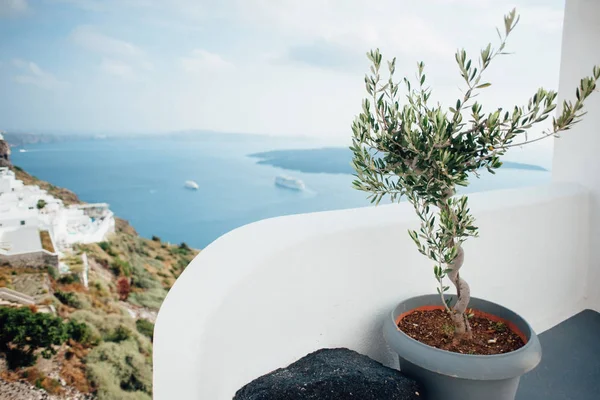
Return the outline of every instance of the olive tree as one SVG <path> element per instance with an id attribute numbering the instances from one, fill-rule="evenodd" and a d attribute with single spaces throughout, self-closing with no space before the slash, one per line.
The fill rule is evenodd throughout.
<path id="1" fill-rule="evenodd" d="M 484 73 L 494 59 L 505 54 L 506 40 L 519 21 L 516 11 L 512 10 L 504 19 L 503 33 L 498 28 L 499 43 L 496 49 L 489 44 L 481 50 L 475 61 L 469 57 L 464 49 L 458 50 L 454 56 L 465 85 L 464 95 L 448 108 L 431 102 L 432 90 L 426 84 L 425 65 L 421 62 L 417 64 L 416 82 L 406 79 L 395 81 L 396 58 L 387 62 L 389 73 L 387 80 L 382 75 L 382 56 L 378 49 L 367 54 L 372 64 L 365 80 L 368 97 L 364 99 L 361 112 L 353 122 L 353 163 L 356 179 L 353 184 L 356 189 L 368 192 L 372 203 L 378 204 L 384 196 L 389 196 L 393 202 L 405 197 L 413 206 L 420 220 L 420 231 L 409 231 L 410 236 L 421 253 L 434 262 L 433 270 L 442 304 L 451 316 L 455 329 L 455 340 L 471 338 L 471 331 L 466 311 L 470 300 L 470 287 L 461 276 L 461 268 L 465 257 L 462 245 L 468 238 L 477 236 L 478 232 L 474 217 L 469 209 L 467 196 L 456 196 L 457 186 L 467 186 L 470 178 L 486 170 L 492 173 L 502 165 L 500 159 L 510 147 L 520 146 L 554 136 L 569 129 L 582 118 L 584 101 L 592 94 L 600 77 L 600 66 L 593 67 L 592 76 L 583 78 L 575 91 L 575 100 L 563 102 L 560 111 L 552 120 L 551 126 L 535 139 L 528 138 L 527 133 L 529 129 L 545 120 L 555 112 L 557 92 L 541 88 L 536 91 L 526 105 L 488 111 L 475 99 L 479 92 L 491 86 L 484 78 Z M 444 295 L 449 289 L 444 280 L 447 276 L 458 293 L 454 304 Z"/>

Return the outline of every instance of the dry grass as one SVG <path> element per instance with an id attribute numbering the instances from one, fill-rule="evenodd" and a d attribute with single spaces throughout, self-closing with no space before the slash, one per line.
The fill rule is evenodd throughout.
<path id="1" fill-rule="evenodd" d="M 89 393 L 92 389 L 86 375 L 86 367 L 82 360 L 86 357 L 89 351 L 79 344 L 70 340 L 69 342 L 70 348 L 65 351 L 61 356 L 61 365 L 60 376 L 66 381 L 67 385 L 75 387 L 79 391 L 83 393 Z"/>
<path id="2" fill-rule="evenodd" d="M 63 389 L 58 381 L 49 377 L 45 375 L 41 372 L 35 367 L 31 367 L 23 370 L 21 373 L 21 377 L 31 384 L 37 387 L 45 390 L 51 394 L 59 395 L 64 393 L 64 389 Z"/>
<path id="3" fill-rule="evenodd" d="M 183 270 L 200 251 L 193 249 L 185 250 L 176 245 L 167 244 L 131 235 L 118 230 L 108 241 L 98 244 L 80 245 L 76 246 L 77 253 L 86 252 L 90 258 L 106 268 L 113 264 L 116 259 L 130 264 L 133 268 L 132 275 L 140 277 L 140 272 L 168 291 Z"/>
<path id="4" fill-rule="evenodd" d="M 115 218 L 115 230 L 120 233 L 124 233 L 133 236 L 138 236 L 137 232 L 135 230 L 129 223 L 129 222 L 120 218 Z"/>
<path id="5" fill-rule="evenodd" d="M 72 292 L 85 293 L 88 291 L 87 290 L 83 284 L 79 283 L 72 283 L 70 284 L 57 284 L 56 287 L 60 290 L 64 292 Z"/>
<path id="6" fill-rule="evenodd" d="M 25 185 L 36 185 L 45 190 L 51 195 L 57 198 L 62 200 L 65 205 L 77 204 L 81 204 L 81 202 L 78 198 L 72 191 L 62 188 L 57 187 L 47 182 L 41 180 L 29 174 L 21 169 L 13 168 L 17 179 L 22 180 Z"/>
<path id="7" fill-rule="evenodd" d="M 42 248 L 47 251 L 51 253 L 55 253 L 55 251 L 49 232 L 44 230 L 39 232 L 42 245 Z"/>
<path id="8" fill-rule="evenodd" d="M 6 369 L 4 369 L 0 371 L 0 379 L 4 380 L 8 382 L 13 382 L 17 381 L 21 378 L 18 372 Z"/>
<path id="9" fill-rule="evenodd" d="M 13 278 L 24 274 L 28 274 L 37 273 L 39 274 L 40 270 L 36 268 L 14 268 L 8 265 L 2 265 L 0 268 L 0 287 L 4 287 L 13 288 Z"/>

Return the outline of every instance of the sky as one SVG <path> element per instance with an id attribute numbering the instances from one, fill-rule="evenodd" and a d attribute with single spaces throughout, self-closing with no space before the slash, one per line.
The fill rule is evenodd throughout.
<path id="1" fill-rule="evenodd" d="M 153 132 L 196 129 L 236 132 L 349 138 L 352 120 L 361 108 L 361 99 L 366 95 L 363 78 L 370 65 L 365 55 L 369 49 L 380 48 L 385 59 L 397 58 L 397 75 L 413 78 L 417 61 L 425 61 L 427 78 L 433 89 L 433 100 L 452 105 L 462 94 L 461 80 L 453 56 L 458 47 L 475 56 L 487 43 L 498 44 L 495 26 L 502 27 L 504 14 L 516 7 L 522 20 L 509 39 L 507 50 L 515 53 L 497 59 L 485 77 L 493 84 L 479 97 L 487 109 L 525 103 L 539 86 L 557 89 L 564 0 L 430 0 L 424 1 L 374 0 L 0 0 L 0 128 L 8 129 L 114 133 Z"/>

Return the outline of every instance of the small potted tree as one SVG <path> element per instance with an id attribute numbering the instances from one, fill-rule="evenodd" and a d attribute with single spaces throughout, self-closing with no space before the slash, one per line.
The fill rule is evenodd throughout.
<path id="1" fill-rule="evenodd" d="M 353 124 L 353 164 L 356 171 L 355 188 L 370 193 L 371 202 L 377 204 L 386 195 L 395 201 L 405 197 L 413 206 L 420 220 L 420 230 L 408 232 L 420 252 L 433 262 L 437 293 L 404 300 L 398 305 L 384 325 L 384 334 L 391 347 L 400 355 L 400 366 L 404 373 L 423 383 L 427 398 L 450 400 L 514 400 L 520 376 L 535 367 L 541 359 L 541 348 L 535 333 L 526 321 L 514 312 L 494 303 L 470 297 L 470 287 L 461 275 L 464 253 L 462 245 L 468 238 L 477 236 L 478 230 L 468 204 L 468 196 L 456 196 L 456 186 L 467 186 L 469 178 L 487 170 L 492 173 L 501 166 L 500 158 L 511 147 L 524 145 L 568 130 L 582 118 L 584 101 L 592 94 L 600 77 L 600 67 L 594 67 L 592 76 L 581 79 L 573 101 L 565 101 L 559 114 L 553 118 L 551 127 L 538 138 L 528 140 L 526 131 L 548 118 L 555 110 L 557 93 L 540 88 L 525 106 L 484 112 L 482 105 L 475 100 L 478 93 L 491 85 L 483 79 L 483 74 L 495 58 L 505 53 L 506 40 L 519 20 L 514 9 L 505 16 L 503 33 L 498 30 L 500 41 L 497 49 L 488 44 L 473 62 L 464 50 L 457 50 L 455 58 L 466 87 L 464 94 L 453 106 L 446 109 L 431 103 L 431 89 L 427 87 L 423 63 L 418 63 L 416 85 L 406 78 L 398 82 L 394 80 L 396 58 L 388 62 L 389 77 L 386 81 L 381 75 L 382 57 L 378 49 L 367 54 L 373 65 L 365 79 L 368 96 L 363 103 L 363 109 Z M 448 296 L 447 278 L 456 289 L 456 296 Z M 400 90 L 401 84 L 407 89 L 404 95 Z"/>

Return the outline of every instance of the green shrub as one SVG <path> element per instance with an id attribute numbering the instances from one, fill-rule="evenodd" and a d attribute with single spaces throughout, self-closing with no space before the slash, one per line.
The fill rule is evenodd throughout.
<path id="1" fill-rule="evenodd" d="M 52 266 L 46 266 L 48 274 L 52 279 L 56 280 L 59 276 L 58 272 L 56 268 Z"/>
<path id="2" fill-rule="evenodd" d="M 165 258 L 160 255 L 157 255 L 155 258 L 156 260 L 161 261 L 165 261 Z"/>
<path id="3" fill-rule="evenodd" d="M 160 244 L 161 240 L 160 237 L 153 235 L 152 237 L 152 241 L 159 242 Z"/>
<path id="4" fill-rule="evenodd" d="M 58 346 L 65 342 L 68 337 L 66 325 L 61 319 L 50 314 L 34 313 L 28 308 L 10 308 L 0 307 L 0 352 L 5 353 L 9 368 L 13 369 L 22 366 L 32 365 L 37 358 L 34 352 L 39 349 L 43 349 L 41 353 L 44 358 L 49 358 L 56 353 L 54 346 Z"/>
<path id="5" fill-rule="evenodd" d="M 122 325 L 118 325 L 117 328 L 104 337 L 105 341 L 110 342 L 121 342 L 131 338 L 132 334 L 132 331 L 128 328 Z"/>
<path id="6" fill-rule="evenodd" d="M 80 277 L 78 273 L 71 273 L 63 276 L 58 279 L 58 282 L 62 284 L 80 283 L 81 281 Z"/>
<path id="7" fill-rule="evenodd" d="M 183 256 L 187 255 L 191 253 L 191 250 L 187 244 L 183 243 L 177 247 L 171 247 L 169 250 L 172 255 L 183 255 Z"/>
<path id="8" fill-rule="evenodd" d="M 132 279 L 132 286 L 144 289 L 149 289 L 162 288 L 162 285 L 152 277 L 151 276 L 147 276 L 141 277 L 133 276 Z"/>
<path id="9" fill-rule="evenodd" d="M 138 332 L 147 337 L 152 341 L 153 341 L 154 324 L 151 322 L 145 319 L 138 319 L 136 322 L 136 327 L 138 331 Z"/>
<path id="10" fill-rule="evenodd" d="M 45 200 L 41 199 L 37 202 L 36 206 L 38 210 L 40 210 L 44 208 L 47 204 L 47 202 Z"/>
<path id="11" fill-rule="evenodd" d="M 83 294 L 74 292 L 65 292 L 58 290 L 53 294 L 60 302 L 71 307 L 79 309 L 90 309 L 91 305 L 87 298 Z"/>
<path id="12" fill-rule="evenodd" d="M 145 268 L 146 260 L 139 256 L 133 255 L 131 261 L 131 270 L 132 274 L 131 285 L 139 288 L 146 289 L 161 288 L 162 286 L 149 271 Z"/>
<path id="13" fill-rule="evenodd" d="M 147 265 L 156 269 L 160 270 L 165 268 L 165 267 L 164 263 L 157 259 L 147 258 L 144 260 Z M 157 257 L 161 257 L 161 258 L 163 257 L 159 256 Z"/>
<path id="14" fill-rule="evenodd" d="M 183 271 L 189 264 L 189 261 L 188 261 L 184 259 L 179 259 L 176 264 L 176 267 L 181 270 Z"/>
<path id="15" fill-rule="evenodd" d="M 108 254 L 113 257 L 115 257 L 118 255 L 117 254 L 114 250 L 111 243 L 110 242 L 102 241 L 104 242 L 99 242 L 98 244 L 101 249 Z"/>
<path id="16" fill-rule="evenodd" d="M 79 343 L 84 344 L 88 344 L 96 342 L 91 328 L 87 324 L 83 322 L 79 323 L 75 321 L 69 321 L 67 324 L 67 332 L 70 338 Z"/>
<path id="17" fill-rule="evenodd" d="M 80 308 L 81 305 L 75 293 L 71 292 L 65 292 L 58 290 L 53 295 L 62 303 L 69 306 L 76 308 Z"/>
<path id="18" fill-rule="evenodd" d="M 20 368 L 34 365 L 37 359 L 37 357 L 33 352 L 24 350 L 17 348 L 0 348 L 0 352 L 1 350 L 5 355 L 5 357 L 8 368 L 12 370 Z"/>
<path id="19" fill-rule="evenodd" d="M 158 310 L 165 298 L 167 293 L 165 289 L 159 288 L 154 289 L 150 289 L 143 292 L 139 292 L 131 293 L 129 297 L 129 302 L 133 304 L 149 308 Z"/>
<path id="20" fill-rule="evenodd" d="M 138 351 L 147 353 L 151 351 L 151 344 L 148 338 L 142 335 L 137 331 L 134 320 L 123 309 L 123 314 L 106 314 L 102 315 L 86 310 L 80 310 L 71 314 L 71 320 L 79 322 L 83 322 L 87 323 L 91 330 L 92 338 L 96 338 L 108 341 L 120 341 L 126 334 L 121 327 L 127 328 L 129 337 L 134 339 L 138 346 Z"/>
<path id="21" fill-rule="evenodd" d="M 110 243 L 103 241 L 104 242 L 99 242 L 98 245 L 103 251 L 108 252 L 108 251 L 111 247 Z"/>
<path id="22" fill-rule="evenodd" d="M 88 378 L 98 389 L 97 396 L 99 400 L 150 400 L 152 392 L 152 371 L 150 365 L 139 351 L 134 341 L 127 340 L 120 343 L 108 342 L 102 343 L 90 352 L 86 358 L 86 363 Z"/>
<path id="23" fill-rule="evenodd" d="M 124 276 L 131 276 L 131 266 L 129 262 L 123 260 L 118 257 L 116 257 L 113 261 L 111 265 L 111 269 L 113 273 L 117 276 L 123 275 Z"/>

